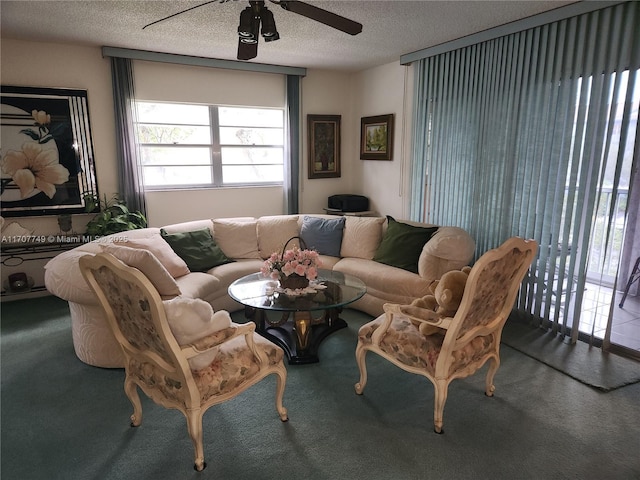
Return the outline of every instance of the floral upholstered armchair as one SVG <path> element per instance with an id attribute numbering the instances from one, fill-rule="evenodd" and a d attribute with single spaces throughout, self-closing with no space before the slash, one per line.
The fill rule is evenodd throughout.
<path id="1" fill-rule="evenodd" d="M 434 384 L 434 428 L 437 433 L 443 433 L 443 413 L 448 391 L 448 385 L 452 380 L 472 375 L 487 362 L 491 362 L 487 373 L 485 394 L 492 397 L 495 389 L 493 380 L 500 363 L 499 351 L 502 329 L 513 307 L 520 285 L 536 254 L 537 242 L 515 237 L 508 240 L 499 247 L 485 253 L 475 264 L 469 274 L 460 306 L 454 316 L 427 320 L 428 315 L 409 316 L 398 304 L 384 304 L 384 314 L 360 328 L 356 354 L 357 363 L 360 371 L 360 380 L 355 386 L 356 394 L 362 394 L 367 381 L 367 374 L 365 358 L 368 351 L 374 352 L 406 371 L 427 377 Z M 425 322 L 435 328 L 423 329 L 427 334 L 421 333 L 419 326 Z"/>
<path id="2" fill-rule="evenodd" d="M 131 426 L 140 426 L 142 419 L 142 409 L 137 387 L 158 404 L 181 411 L 187 419 L 187 428 L 195 449 L 195 470 L 202 471 L 206 465 L 204 461 L 202 420 L 206 409 L 234 397 L 270 374 L 277 376 L 275 405 L 280 419 L 285 422 L 289 417 L 282 403 L 286 380 L 282 349 L 256 334 L 254 324 L 234 324 L 226 311 L 213 312 L 211 306 L 202 300 L 177 297 L 163 301 L 153 283 L 139 270 L 125 264 L 110 254 L 101 253 L 94 256 L 88 255 L 80 259 L 80 268 L 86 280 L 96 294 L 125 357 L 125 392 L 133 406 Z M 145 270 L 153 266 L 153 257 L 143 263 Z"/>

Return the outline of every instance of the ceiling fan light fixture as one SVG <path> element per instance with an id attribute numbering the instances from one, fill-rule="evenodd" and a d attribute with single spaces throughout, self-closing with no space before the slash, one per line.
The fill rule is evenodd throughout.
<path id="1" fill-rule="evenodd" d="M 265 37 L 263 37 L 265 42 L 270 42 L 275 41 L 280 39 L 279 35 L 276 31 L 276 34 L 271 36 Z"/>
<path id="2" fill-rule="evenodd" d="M 249 0 L 249 6 L 240 13 L 240 22 L 237 29 L 238 35 L 238 50 L 237 59 L 242 60 L 249 60 L 256 57 L 260 34 L 266 43 L 280 39 L 273 15 L 265 5 L 266 0 Z M 362 24 L 302 1 L 284 0 L 268 0 L 273 4 L 278 5 L 285 10 L 311 19 L 351 35 L 358 35 L 362 30 Z M 210 0 L 203 3 L 185 9 L 152 22 L 142 27 L 143 29 L 203 6 L 214 3 L 226 3 L 232 0 Z"/>
<path id="3" fill-rule="evenodd" d="M 238 35 L 242 38 L 255 38 L 254 31 L 254 16 L 251 7 L 247 7 L 241 12 L 240 17 L 240 23 L 238 27 Z"/>
<path id="4" fill-rule="evenodd" d="M 267 9 L 265 6 L 261 11 L 260 15 L 261 23 L 262 27 L 261 34 L 266 41 L 273 41 L 279 39 L 279 35 L 276 28 L 274 17 L 272 12 Z"/>

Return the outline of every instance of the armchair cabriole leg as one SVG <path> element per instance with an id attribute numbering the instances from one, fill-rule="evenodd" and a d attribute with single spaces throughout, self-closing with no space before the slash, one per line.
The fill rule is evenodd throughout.
<path id="1" fill-rule="evenodd" d="M 359 343 L 356 349 L 356 361 L 359 369 L 360 375 L 360 381 L 355 384 L 355 388 L 356 394 L 361 395 L 367 382 L 366 357 L 367 350 L 363 348 Z"/>
<path id="2" fill-rule="evenodd" d="M 286 382 L 286 371 L 283 365 L 283 369 L 276 372 L 277 376 L 276 395 L 276 408 L 282 422 L 287 422 L 289 419 L 287 409 L 283 405 L 283 398 Z"/>
<path id="3" fill-rule="evenodd" d="M 132 405 L 134 410 L 130 418 L 130 425 L 133 427 L 137 427 L 141 425 L 142 419 L 142 407 L 139 395 L 137 390 L 137 386 L 130 377 L 127 376 L 125 379 L 125 383 L 124 387 L 125 393 Z"/>
<path id="4" fill-rule="evenodd" d="M 490 363 L 486 378 L 485 388 L 485 392 L 486 396 L 491 397 L 493 396 L 495 389 L 493 382 L 496 373 L 500 365 L 499 359 L 494 357 L 490 361 Z"/>
<path id="5" fill-rule="evenodd" d="M 434 384 L 435 389 L 434 396 L 434 431 L 439 434 L 444 433 L 443 428 L 443 413 L 448 394 L 448 381 L 440 379 L 442 380 L 436 380 Z"/>
<path id="6" fill-rule="evenodd" d="M 207 464 L 204 462 L 203 441 L 203 432 L 202 421 L 203 413 L 200 408 L 186 410 L 188 432 L 194 446 L 195 454 L 194 469 L 197 471 L 203 471 Z"/>

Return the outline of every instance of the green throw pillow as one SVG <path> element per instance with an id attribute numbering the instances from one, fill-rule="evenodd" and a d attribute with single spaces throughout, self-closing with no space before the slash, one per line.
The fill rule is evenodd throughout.
<path id="1" fill-rule="evenodd" d="M 418 261 L 424 246 L 438 229 L 438 227 L 420 227 L 398 222 L 392 216 L 387 216 L 388 222 L 388 227 L 386 231 L 373 259 L 374 261 L 407 270 L 418 274 Z"/>
<path id="2" fill-rule="evenodd" d="M 213 238 L 209 229 L 205 229 L 188 232 L 167 233 L 164 229 L 160 230 L 161 236 L 171 247 L 185 262 L 191 271 L 204 272 L 216 266 L 232 262 L 222 251 Z"/>

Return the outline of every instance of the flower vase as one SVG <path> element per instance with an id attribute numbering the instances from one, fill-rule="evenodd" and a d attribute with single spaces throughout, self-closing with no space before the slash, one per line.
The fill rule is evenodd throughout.
<path id="1" fill-rule="evenodd" d="M 303 289 L 309 286 L 309 280 L 305 276 L 301 276 L 296 274 L 292 274 L 288 276 L 280 275 L 279 282 L 281 287 L 285 289 L 293 289 L 291 290 L 299 289 Z"/>

